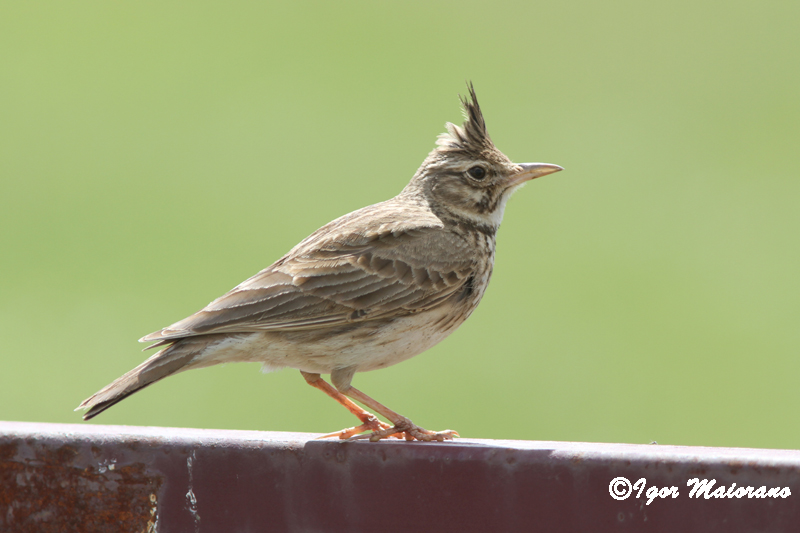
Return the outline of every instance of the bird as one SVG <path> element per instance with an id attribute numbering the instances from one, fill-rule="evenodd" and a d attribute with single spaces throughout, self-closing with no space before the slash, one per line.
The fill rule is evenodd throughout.
<path id="1" fill-rule="evenodd" d="M 82 418 L 87 421 L 134 393 L 166 377 L 190 369 L 232 362 L 260 362 L 266 371 L 288 368 L 298 369 L 306 382 L 337 401 L 360 420 L 361 424 L 322 436 L 377 441 L 389 437 L 414 441 L 445 441 L 461 435 L 452 430 L 434 431 L 424 429 L 352 386 L 354 374 L 389 367 L 426 351 L 456 330 L 477 309 L 491 278 L 495 256 L 496 236 L 509 198 L 529 180 L 563 170 L 559 165 L 543 163 L 513 163 L 491 141 L 473 84 L 469 82 L 467 96 L 460 96 L 464 118 L 462 126 L 450 123 L 404 189 L 394 198 L 351 212 L 321 227 L 273 263 L 189 317 L 139 339 L 161 349 L 147 360 L 82 402 L 75 410 L 87 409 Z M 386 418 L 388 424 L 356 403 Z M 320 377 L 329 373 L 330 383 Z"/>

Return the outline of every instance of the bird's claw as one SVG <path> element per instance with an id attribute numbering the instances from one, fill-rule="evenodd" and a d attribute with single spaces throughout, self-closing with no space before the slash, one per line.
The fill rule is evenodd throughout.
<path id="1" fill-rule="evenodd" d="M 413 441 L 415 440 L 427 442 L 435 441 L 442 442 L 446 440 L 452 440 L 460 435 L 454 430 L 447 430 L 436 432 L 427 430 L 414 424 L 409 419 L 404 419 L 396 425 L 392 427 L 386 427 L 368 434 L 350 436 L 348 440 L 356 440 L 369 439 L 372 443 L 388 437 L 395 438 L 404 438 L 408 441 Z"/>
<path id="2" fill-rule="evenodd" d="M 357 438 L 358 435 L 365 432 L 370 431 L 374 433 L 391 429 L 390 425 L 379 420 L 375 416 L 370 416 L 360 425 L 344 429 L 340 431 L 317 437 L 317 439 L 322 439 L 336 437 L 342 440 Z M 371 433 L 366 436 L 373 434 Z M 402 438 L 398 436 L 397 438 Z"/>

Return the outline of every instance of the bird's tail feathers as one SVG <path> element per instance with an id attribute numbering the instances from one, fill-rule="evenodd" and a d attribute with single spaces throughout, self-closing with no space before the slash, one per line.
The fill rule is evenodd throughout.
<path id="1" fill-rule="evenodd" d="M 88 420 L 134 393 L 163 378 L 186 369 L 191 361 L 201 352 L 204 347 L 191 342 L 182 342 L 180 340 L 162 349 L 144 362 L 82 402 L 75 410 L 88 409 L 82 419 Z"/>

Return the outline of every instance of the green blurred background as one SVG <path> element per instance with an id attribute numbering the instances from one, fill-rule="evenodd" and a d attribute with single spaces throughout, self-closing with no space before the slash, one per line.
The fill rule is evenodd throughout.
<path id="1" fill-rule="evenodd" d="M 799 278 L 800 184 L 800 2 L 678 1 L 652 3 L 610 1 L 340 3 L 4 2 L 0 8 L 0 419 L 78 423 L 77 403 L 145 359 L 136 338 L 181 319 L 275 260 L 316 228 L 343 213 L 392 197 L 406 184 L 448 121 L 461 122 L 457 96 L 473 80 L 494 141 L 512 160 L 560 163 L 567 171 L 533 182 L 511 200 L 499 237 L 494 279 L 480 308 L 456 334 L 422 356 L 385 370 L 357 375 L 354 385 L 429 429 L 454 428 L 466 437 L 800 448 Z M 96 423 L 321 432 L 335 431 L 356 422 L 346 411 L 307 385 L 294 369 L 264 376 L 253 363 L 181 373 L 131 397 L 98 418 Z"/>

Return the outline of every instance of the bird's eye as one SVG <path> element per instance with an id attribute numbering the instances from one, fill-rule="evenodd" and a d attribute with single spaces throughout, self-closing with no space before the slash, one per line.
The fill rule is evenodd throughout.
<path id="1" fill-rule="evenodd" d="M 473 179 L 480 180 L 484 179 L 486 175 L 486 171 L 483 167 L 479 166 L 475 166 L 470 168 L 467 172 Z"/>

